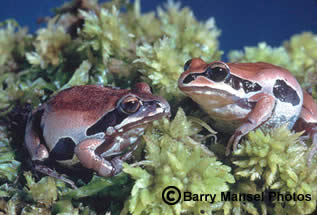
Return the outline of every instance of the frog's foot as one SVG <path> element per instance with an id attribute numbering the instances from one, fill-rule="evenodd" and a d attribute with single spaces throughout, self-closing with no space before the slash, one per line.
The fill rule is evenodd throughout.
<path id="1" fill-rule="evenodd" d="M 97 171 L 99 175 L 107 177 L 116 175 L 122 171 L 122 165 L 124 161 L 129 159 L 132 155 L 132 152 L 129 152 L 123 155 L 124 156 L 115 157 L 110 161 L 104 160 L 106 159 L 101 158 L 100 162 L 97 163 Z"/>
<path id="2" fill-rule="evenodd" d="M 35 164 L 34 167 L 35 170 L 46 175 L 56 178 L 61 180 L 67 184 L 69 184 L 73 189 L 77 189 L 76 185 L 75 184 L 72 180 L 68 179 L 63 175 L 58 173 L 50 168 L 42 164 Z"/>
<path id="3" fill-rule="evenodd" d="M 243 136 L 242 132 L 238 130 L 231 136 L 231 137 L 228 142 L 226 149 L 225 155 L 227 156 L 229 155 L 231 151 L 231 146 L 233 149 L 233 151 L 237 150 L 237 146 L 240 140 Z"/>
<path id="4" fill-rule="evenodd" d="M 117 156 L 111 159 L 110 161 L 95 153 L 96 150 L 100 145 L 104 143 L 105 140 L 101 139 L 87 139 L 78 144 L 75 149 L 75 153 L 78 158 L 83 166 L 89 169 L 93 169 L 95 171 L 100 175 L 106 177 L 112 176 L 118 174 L 122 169 L 122 165 L 123 161 L 127 160 L 132 157 L 132 152 L 136 149 L 137 145 L 137 144 L 134 145 L 131 150 L 124 154 L 120 156 Z"/>
<path id="5" fill-rule="evenodd" d="M 115 175 L 121 172 L 123 167 L 122 166 L 123 162 L 130 159 L 132 157 L 133 153 L 133 151 L 135 151 L 138 146 L 138 144 L 135 144 L 130 151 L 127 152 L 121 156 L 115 157 L 110 161 L 114 170 L 113 175 Z"/>

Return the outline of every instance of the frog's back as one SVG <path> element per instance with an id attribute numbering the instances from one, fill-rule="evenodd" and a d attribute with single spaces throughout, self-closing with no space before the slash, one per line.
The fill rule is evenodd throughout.
<path id="1" fill-rule="evenodd" d="M 96 85 L 84 85 L 82 86 L 75 86 L 64 90 L 60 92 L 54 97 L 48 101 L 48 105 L 49 105 L 52 111 L 66 110 L 79 111 L 87 111 L 96 110 L 96 108 L 103 109 L 108 109 L 115 102 L 125 94 L 126 94 L 128 90 L 119 89 L 115 89 L 111 87 L 107 87 Z"/>
<path id="2" fill-rule="evenodd" d="M 106 112 L 110 111 L 115 107 L 117 100 L 121 98 L 122 95 L 127 93 L 128 90 L 122 90 L 114 89 L 110 87 L 106 87 L 94 85 L 86 85 L 84 86 L 77 86 L 64 90 L 60 92 L 46 103 L 41 122 L 42 131 L 48 147 L 52 149 L 60 137 L 66 137 L 71 136 L 75 144 L 77 144 L 84 139 L 87 138 L 87 129 L 95 124 Z"/>
<path id="3" fill-rule="evenodd" d="M 267 79 L 269 75 L 271 77 L 269 78 L 278 77 L 290 79 L 296 80 L 291 73 L 287 70 L 283 68 L 269 63 L 263 62 L 257 62 L 255 63 L 228 63 L 229 66 L 231 70 L 236 75 L 241 78 L 243 78 L 253 80 L 257 80 L 262 76 L 266 76 Z"/>

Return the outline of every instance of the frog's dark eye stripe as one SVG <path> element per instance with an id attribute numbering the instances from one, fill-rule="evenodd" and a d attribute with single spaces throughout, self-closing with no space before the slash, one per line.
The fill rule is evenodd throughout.
<path id="1" fill-rule="evenodd" d="M 227 71 L 226 73 L 222 68 L 218 68 L 210 69 L 212 68 L 207 68 L 205 72 L 201 73 L 197 73 L 189 74 L 183 81 L 184 84 L 187 84 L 193 81 L 199 76 L 203 76 L 215 82 L 220 82 L 224 80 L 228 75 Z"/>
<path id="2" fill-rule="evenodd" d="M 72 159 L 74 154 L 74 150 L 76 146 L 75 142 L 70 138 L 68 137 L 64 138 L 60 138 L 50 153 L 50 159 L 61 161 L 66 160 L 70 160 Z"/>
<path id="3" fill-rule="evenodd" d="M 273 93 L 276 98 L 283 102 L 286 102 L 291 104 L 294 106 L 299 104 L 300 100 L 300 99 L 297 93 L 294 89 L 287 85 L 285 81 L 283 80 L 276 80 L 276 81 L 273 88 Z"/>
<path id="4" fill-rule="evenodd" d="M 117 124 L 119 124 L 129 115 L 122 113 L 124 112 L 119 111 L 116 109 L 108 113 L 101 118 L 93 125 L 87 129 L 86 134 L 88 136 L 94 135 L 98 133 L 105 132 L 109 126 L 113 126 Z"/>
<path id="5" fill-rule="evenodd" d="M 199 74 L 195 73 L 193 74 L 189 74 L 183 81 L 184 84 L 187 84 L 191 82 L 197 78 L 199 76 L 203 74 Z"/>
<path id="6" fill-rule="evenodd" d="M 124 120 L 128 117 L 132 115 L 134 113 L 128 113 L 121 110 L 121 108 L 118 108 L 108 113 L 103 116 L 94 124 L 87 129 L 86 134 L 87 136 L 91 136 L 106 131 L 108 127 L 118 125 Z M 150 101 L 148 102 L 142 102 L 142 104 L 144 107 L 157 105 L 156 104 L 156 102 Z M 138 106 L 138 110 L 140 109 Z"/>

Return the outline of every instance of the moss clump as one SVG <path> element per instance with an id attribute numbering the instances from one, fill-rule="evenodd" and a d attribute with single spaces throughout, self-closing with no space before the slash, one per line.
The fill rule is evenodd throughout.
<path id="1" fill-rule="evenodd" d="M 311 84 L 316 83 L 316 76 L 317 70 L 316 65 L 317 56 L 316 52 L 317 44 L 317 36 L 309 32 L 306 32 L 292 36 L 290 40 L 285 42 L 284 45 L 290 57 L 291 61 L 292 68 L 289 69 L 302 82 Z"/>
<path id="2" fill-rule="evenodd" d="M 25 53 L 28 49 L 30 45 L 31 35 L 27 34 L 26 28 L 22 28 L 13 20 L 7 20 L 7 21 L 0 23 L 0 73 L 2 77 L 6 72 L 16 72 L 22 65 L 20 64 L 25 64 Z"/>
<path id="3" fill-rule="evenodd" d="M 266 43 L 264 42 L 260 42 L 257 47 L 246 47 L 245 46 L 244 51 L 240 51 L 236 50 L 235 51 L 231 51 L 228 56 L 230 62 L 260 62 L 258 61 L 267 62 L 273 64 L 278 65 L 282 67 L 290 69 L 291 68 L 291 60 L 286 49 L 283 47 L 278 47 L 274 48 L 270 46 Z"/>
<path id="4" fill-rule="evenodd" d="M 126 56 L 129 49 L 133 49 L 133 39 L 134 35 L 129 33 L 123 21 L 118 9 L 114 6 L 109 10 L 101 8 L 98 15 L 92 12 L 80 11 L 85 21 L 85 23 L 81 33 L 81 35 L 85 40 L 84 46 L 81 48 L 88 48 L 87 46 L 91 47 L 95 51 L 99 53 L 102 57 L 103 63 L 107 65 L 110 56 L 116 56 L 117 58 L 121 58 Z"/>
<path id="5" fill-rule="evenodd" d="M 56 20 L 54 18 L 48 22 L 47 28 L 42 28 L 37 31 L 37 35 L 34 42 L 35 51 L 26 54 L 27 59 L 31 65 L 39 65 L 42 69 L 46 69 L 49 64 L 55 66 L 60 64 L 62 59 L 59 55 L 65 46 L 71 42 L 71 37 L 62 26 L 55 25 Z"/>
<path id="6" fill-rule="evenodd" d="M 18 175 L 19 168 L 20 166 L 20 162 L 15 160 L 15 155 L 14 151 L 10 145 L 10 139 L 7 135 L 7 130 L 4 126 L 0 126 L 0 185 L 5 183 L 2 182 L 13 182 L 16 178 Z M 0 190 L 0 196 L 6 196 L 9 194 L 4 191 Z"/>
<path id="7" fill-rule="evenodd" d="M 261 205 L 266 212 L 277 214 L 281 213 L 292 214 L 310 214 L 315 210 L 316 206 L 317 175 L 316 166 L 316 158 L 311 166 L 307 166 L 307 157 L 308 147 L 303 143 L 298 140 L 301 133 L 292 133 L 284 126 L 273 130 L 269 134 L 265 134 L 259 129 L 254 132 L 250 132 L 247 140 L 241 144 L 241 148 L 234 153 L 233 162 L 238 168 L 235 169 L 234 174 L 238 180 L 237 185 L 241 182 L 248 180 L 255 182 L 252 193 L 266 192 L 267 196 L 269 192 L 294 195 L 293 193 L 304 195 L 311 194 L 312 201 L 299 201 L 297 200 L 285 201 L 271 200 L 273 205 Z M 241 193 L 240 187 L 237 186 L 237 191 Z"/>
<path id="8" fill-rule="evenodd" d="M 123 171 L 131 175 L 136 181 L 129 199 L 126 203 L 126 211 L 122 214 L 127 214 L 129 212 L 133 214 L 180 214 L 184 213 L 195 214 L 205 213 L 210 214 L 212 210 L 210 203 L 205 201 L 200 202 L 190 201 L 181 201 L 175 205 L 171 206 L 163 202 L 162 195 L 164 188 L 171 186 L 176 186 L 182 192 L 203 193 L 213 193 L 217 195 L 214 205 L 220 201 L 220 193 L 229 190 L 228 183 L 234 183 L 235 181 L 233 177 L 230 173 L 231 168 L 217 161 L 216 157 L 205 154 L 199 146 L 199 143 L 193 140 L 188 136 L 193 134 L 193 129 L 189 121 L 187 120 L 183 111 L 179 109 L 174 120 L 170 122 L 163 120 L 147 132 L 144 137 L 146 146 L 146 160 L 144 161 L 145 169 L 138 167 L 134 167 L 125 165 Z"/>

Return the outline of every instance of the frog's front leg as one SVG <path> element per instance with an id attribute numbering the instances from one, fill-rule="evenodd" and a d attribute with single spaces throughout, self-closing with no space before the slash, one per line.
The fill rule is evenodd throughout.
<path id="1" fill-rule="evenodd" d="M 115 175 L 119 173 L 122 169 L 122 162 L 130 158 L 132 154 L 130 151 L 123 155 L 114 157 L 113 159 L 109 161 L 100 156 L 96 154 L 96 150 L 100 145 L 104 143 L 105 139 L 87 139 L 78 144 L 75 149 L 75 153 L 78 158 L 83 166 L 87 168 L 92 169 L 98 173 L 99 175 L 104 176 L 106 177 Z"/>
<path id="2" fill-rule="evenodd" d="M 122 155 L 121 156 L 117 156 L 112 159 L 111 162 L 115 168 L 118 172 L 114 174 L 116 174 L 119 173 L 122 169 L 122 165 L 124 161 L 129 160 L 132 156 L 134 151 L 137 149 L 139 141 L 137 140 L 132 146 L 130 150 Z"/>
<path id="3" fill-rule="evenodd" d="M 239 142 L 242 137 L 259 126 L 264 122 L 269 119 L 269 118 L 272 114 L 273 110 L 275 106 L 275 99 L 273 96 L 266 94 L 259 94 L 250 98 L 251 103 L 252 102 L 256 102 L 256 104 L 254 108 L 249 114 L 247 117 L 247 121 L 240 126 L 240 127 L 236 129 L 234 133 L 229 140 L 226 150 L 227 157 L 230 153 L 232 145 L 233 147 L 233 151 L 235 151 Z"/>
<path id="4" fill-rule="evenodd" d="M 97 155 L 95 151 L 100 145 L 104 143 L 105 139 L 86 139 L 78 144 L 75 148 L 75 153 L 78 158 L 83 166 L 87 168 L 92 169 L 102 176 L 110 176 L 114 175 L 116 171 L 112 164 L 108 161 Z"/>

